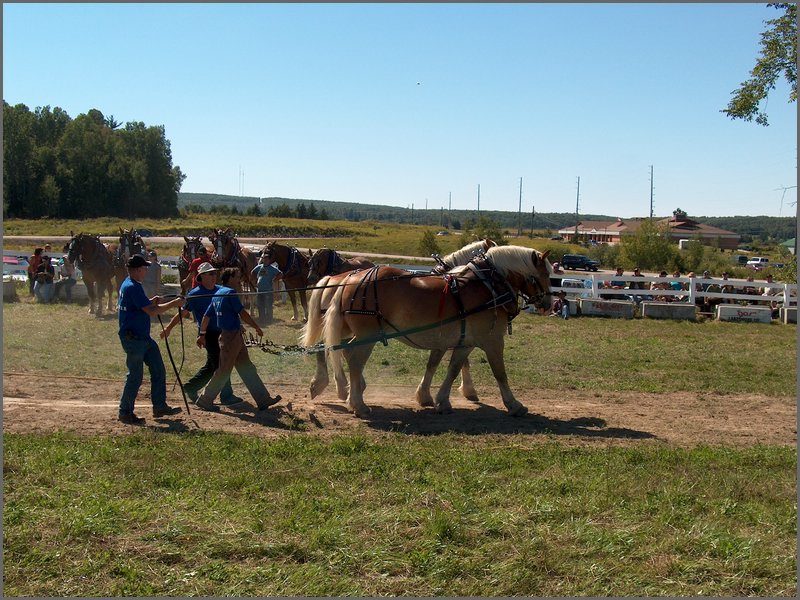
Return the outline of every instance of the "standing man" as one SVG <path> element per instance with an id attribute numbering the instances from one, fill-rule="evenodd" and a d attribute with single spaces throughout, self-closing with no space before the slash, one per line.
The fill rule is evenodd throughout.
<path id="1" fill-rule="evenodd" d="M 199 328 L 214 294 L 223 288 L 216 284 L 217 271 L 209 262 L 203 262 L 196 273 L 200 281 L 200 285 L 191 289 L 186 296 L 186 300 L 182 308 L 159 334 L 161 338 L 166 338 L 181 318 L 193 315 Z M 197 402 L 199 390 L 207 384 L 219 366 L 220 352 L 219 339 L 221 331 L 216 325 L 216 319 L 212 319 L 206 327 L 204 337 L 207 356 L 206 362 L 196 374 L 183 385 L 184 391 L 193 403 Z M 220 393 L 220 402 L 224 405 L 231 405 L 244 401 L 240 398 L 235 396 L 228 377 L 224 383 Z"/>
<path id="2" fill-rule="evenodd" d="M 119 406 L 119 420 L 125 424 L 143 425 L 146 419 L 138 417 L 134 414 L 134 403 L 143 379 L 144 364 L 148 365 L 151 381 L 151 397 L 153 405 L 153 416 L 157 418 L 180 413 L 180 407 L 169 407 L 166 402 L 166 372 L 163 360 L 157 344 L 150 336 L 150 317 L 160 314 L 181 305 L 183 299 L 179 297 L 162 304 L 159 295 L 148 299 L 142 286 L 149 263 L 141 254 L 135 254 L 127 261 L 128 275 L 120 288 L 117 308 L 119 316 L 119 335 L 122 347 L 125 352 L 128 371 Z"/>
<path id="3" fill-rule="evenodd" d="M 240 285 L 241 275 L 239 268 L 224 268 L 222 275 L 222 288 L 214 295 L 201 323 L 197 344 L 201 347 L 206 347 L 209 324 L 215 319 L 217 327 L 222 331 L 219 338 L 220 352 L 219 366 L 201 393 L 196 404 L 199 408 L 209 411 L 219 411 L 213 401 L 230 375 L 234 367 L 254 399 L 259 410 L 263 410 L 279 401 L 282 396 L 271 397 L 256 371 L 255 365 L 251 362 L 243 337 L 242 321 L 253 327 L 259 336 L 263 336 L 263 331 L 243 306 L 236 292 Z"/>
<path id="4" fill-rule="evenodd" d="M 197 274 L 200 265 L 206 262 L 210 262 L 210 258 L 208 255 L 208 251 L 204 244 L 198 249 L 198 257 L 192 260 L 190 264 L 187 276 L 182 283 L 188 283 L 187 287 L 192 288 L 197 287 L 200 283 Z M 187 282 L 186 279 L 190 279 L 190 282 Z"/>
<path id="5" fill-rule="evenodd" d="M 42 261 L 43 248 L 38 247 L 34 249 L 34 254 L 28 258 L 28 266 L 27 270 L 28 274 L 29 292 L 32 297 L 34 294 L 34 285 L 36 272 Z"/>
<path id="6" fill-rule="evenodd" d="M 262 255 L 258 264 L 252 271 L 252 275 L 256 277 L 257 285 L 257 291 L 258 325 L 263 326 L 271 324 L 273 320 L 273 308 L 274 280 L 283 278 L 279 268 L 270 263 L 269 259 L 266 255 Z"/>
<path id="7" fill-rule="evenodd" d="M 142 284 L 148 298 L 159 295 L 161 289 L 162 271 L 157 255 L 155 251 L 149 251 L 149 265 L 146 271 L 145 278 Z"/>

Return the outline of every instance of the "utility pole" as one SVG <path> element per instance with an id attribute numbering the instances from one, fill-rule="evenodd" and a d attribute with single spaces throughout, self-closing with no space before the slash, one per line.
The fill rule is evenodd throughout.
<path id="1" fill-rule="evenodd" d="M 535 210 L 535 206 L 532 205 L 531 219 L 530 230 L 531 228 L 530 236 L 532 239 L 533 235 L 534 224 Z"/>
<path id="2" fill-rule="evenodd" d="M 449 192 L 448 213 L 448 227 L 452 226 L 451 212 L 452 204 L 452 192 Z"/>
<path id="3" fill-rule="evenodd" d="M 653 186 L 653 164 L 650 167 L 650 219 L 652 220 L 654 216 Z"/>
<path id="4" fill-rule="evenodd" d="M 521 176 L 520 179 L 519 204 L 518 211 L 518 237 L 522 236 L 521 235 L 522 225 L 521 213 L 522 199 L 522 183 L 523 179 Z"/>
<path id="5" fill-rule="evenodd" d="M 580 175 L 577 178 L 577 185 L 576 208 L 575 217 L 576 219 L 575 230 L 573 242 L 577 243 L 578 238 L 579 214 L 580 185 Z"/>
<path id="6" fill-rule="evenodd" d="M 477 197 L 477 206 L 478 216 L 480 216 L 480 184 L 478 184 Z"/>

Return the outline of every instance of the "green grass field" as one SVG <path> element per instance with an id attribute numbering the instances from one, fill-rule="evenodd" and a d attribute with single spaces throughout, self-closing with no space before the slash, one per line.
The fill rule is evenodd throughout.
<path id="1" fill-rule="evenodd" d="M 119 437 L 4 433 L 3 589 L 6 596 L 587 596 L 796 596 L 796 451 L 782 446 L 673 448 L 662 445 L 576 448 L 554 441 L 530 444 L 525 435 L 410 435 L 396 432 L 376 438 L 358 433 L 323 439 L 302 433 L 276 439 L 202 433 L 141 432 Z M 565 321 L 520 314 L 505 353 L 511 383 L 551 390 L 597 390 L 794 395 L 796 377 L 796 326 L 575 318 Z M 21 301 L 3 305 L 4 370 L 123 379 L 125 372 L 114 320 L 89 319 L 84 306 L 34 304 L 23 294 Z M 377 348 L 365 374 L 370 384 L 417 384 L 424 360 L 419 351 L 395 343 Z M 301 357 L 258 355 L 259 371 L 271 381 L 306 384 L 314 368 Z M 282 306 L 266 336 L 281 343 L 296 343 L 299 326 L 288 322 L 289 308 Z M 185 373 L 194 371 L 202 360 L 188 328 Z M 476 381 L 493 380 L 479 350 L 472 355 Z M 177 360 L 181 357 L 179 330 L 170 337 Z"/>

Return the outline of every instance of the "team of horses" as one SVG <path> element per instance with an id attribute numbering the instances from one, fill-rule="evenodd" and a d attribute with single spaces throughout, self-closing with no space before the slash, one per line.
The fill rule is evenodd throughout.
<path id="1" fill-rule="evenodd" d="M 207 258 L 216 268 L 237 267 L 242 271 L 242 293 L 257 290 L 251 273 L 261 255 L 279 266 L 292 304 L 293 321 L 299 321 L 298 298 L 304 312 L 301 345 L 314 350 L 317 368 L 310 385 L 311 398 L 318 396 L 329 384 L 327 363 L 330 359 L 338 396 L 355 415 L 363 418 L 370 412 L 364 401 L 364 369 L 375 345 L 395 338 L 409 346 L 430 352 L 424 374 L 415 395 L 418 404 L 444 414 L 452 411 L 449 396 L 456 377 L 461 373 L 460 393 L 471 401 L 479 400 L 470 374 L 468 356 L 475 347 L 483 349 L 509 414 L 516 416 L 527 414 L 527 408 L 516 400 L 509 386 L 504 363 L 504 338 L 520 308 L 520 301 L 538 308 L 549 308 L 551 300 L 548 253 L 517 246 L 500 246 L 488 239 L 475 241 L 443 258 L 436 257 L 439 264 L 428 272 L 413 272 L 374 263 L 363 257 L 345 258 L 333 249 L 323 248 L 306 254 L 294 247 L 270 240 L 258 253 L 241 245 L 231 228 L 212 230 L 208 236 L 211 247 L 204 246 L 201 236 L 184 236 L 185 243 L 178 264 L 182 294 L 191 287 L 190 265 L 199 257 Z M 107 311 L 112 311 L 112 279 L 116 278 L 117 292 L 126 274 L 125 263 L 132 254 L 147 254 L 146 244 L 135 229 L 120 229 L 119 244 L 104 245 L 96 235 L 73 234 L 64 249 L 83 274 L 89 297 L 90 313 L 102 314 L 104 294 L 108 293 Z M 434 399 L 431 393 L 432 377 L 447 352 L 452 351 L 444 379 Z"/>

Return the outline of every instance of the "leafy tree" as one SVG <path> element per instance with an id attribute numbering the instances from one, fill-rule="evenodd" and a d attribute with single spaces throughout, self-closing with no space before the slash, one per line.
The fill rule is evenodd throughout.
<path id="1" fill-rule="evenodd" d="M 768 29 L 761 34 L 761 52 L 751 73 L 751 77 L 732 93 L 733 97 L 727 108 L 721 111 L 733 119 L 754 120 L 760 125 L 769 126 L 767 115 L 760 107 L 767 98 L 770 91 L 774 89 L 778 79 L 783 75 L 791 87 L 789 103 L 797 100 L 796 86 L 797 46 L 796 4 L 782 3 L 767 4 L 784 12 L 780 17 L 766 22 Z"/>
<path id="2" fill-rule="evenodd" d="M 660 226 L 652 220 L 643 220 L 640 227 L 635 234 L 623 237 L 620 244 L 622 261 L 629 267 L 638 266 L 643 269 L 654 270 L 661 270 L 673 262 L 677 249 L 670 241 L 670 232 L 668 226 Z"/>
<path id="3" fill-rule="evenodd" d="M 439 254 L 441 251 L 437 241 L 436 236 L 432 230 L 426 230 L 423 234 L 418 246 L 419 253 L 423 256 L 429 256 L 433 254 Z"/>
<path id="4" fill-rule="evenodd" d="M 292 209 L 285 202 L 283 204 L 276 206 L 270 208 L 268 212 L 268 216 L 278 218 L 290 218 L 294 216 Z"/>
<path id="5" fill-rule="evenodd" d="M 254 203 L 251 207 L 249 207 L 245 213 L 248 216 L 254 216 L 258 217 L 262 216 L 262 211 L 258 203 Z"/>

